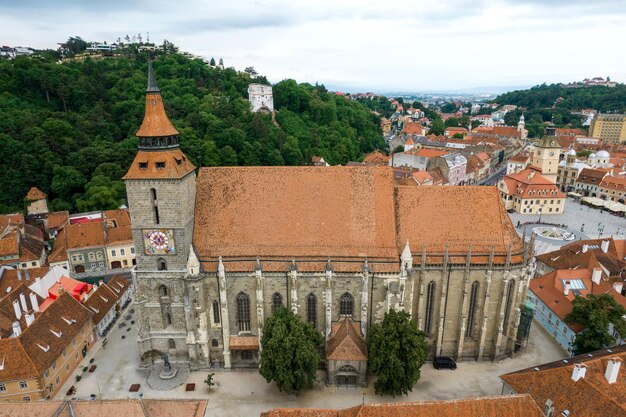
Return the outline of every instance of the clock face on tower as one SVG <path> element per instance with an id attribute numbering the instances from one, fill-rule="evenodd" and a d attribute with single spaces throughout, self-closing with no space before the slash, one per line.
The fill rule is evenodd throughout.
<path id="1" fill-rule="evenodd" d="M 174 234 L 172 229 L 148 229 L 143 231 L 145 254 L 148 255 L 152 255 L 175 254 Z"/>
<path id="2" fill-rule="evenodd" d="M 554 152 L 550 152 L 549 155 L 551 157 L 552 157 L 556 154 Z"/>

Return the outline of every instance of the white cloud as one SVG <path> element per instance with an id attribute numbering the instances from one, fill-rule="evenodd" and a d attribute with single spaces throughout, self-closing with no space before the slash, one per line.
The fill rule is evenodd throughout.
<path id="1" fill-rule="evenodd" d="M 480 86 L 529 85 L 544 82 L 570 81 L 591 76 L 609 76 L 619 81 L 626 81 L 626 56 L 619 52 L 619 45 L 626 35 L 623 23 L 626 13 L 626 2 L 541 1 L 429 0 L 399 2 L 329 1 L 260 0 L 252 1 L 155 1 L 137 0 L 100 2 L 24 0 L 14 5 L 0 4 L 0 37 L 5 44 L 50 47 L 72 35 L 79 35 L 87 39 L 111 41 L 128 33 L 149 32 L 152 40 L 168 39 L 186 50 L 209 57 L 223 57 L 226 64 L 240 68 L 252 66 L 273 81 L 292 77 L 301 82 L 319 82 L 338 87 L 380 91 L 388 90 L 449 89 Z"/>

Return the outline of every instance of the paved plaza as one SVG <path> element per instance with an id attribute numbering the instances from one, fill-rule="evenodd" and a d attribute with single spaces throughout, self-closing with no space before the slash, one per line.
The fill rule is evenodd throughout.
<path id="1" fill-rule="evenodd" d="M 593 239 L 612 236 L 616 239 L 626 239 L 626 218 L 614 215 L 604 210 L 583 205 L 571 198 L 567 198 L 565 202 L 565 209 L 563 214 L 544 214 L 540 217 L 542 223 L 565 225 L 564 229 L 573 234 L 576 240 Z M 510 218 L 521 236 L 525 227 L 527 231 L 527 240 L 529 240 L 531 231 L 534 227 L 540 226 L 538 223 L 540 216 L 536 214 L 520 214 L 515 212 L 510 214 Z M 555 250 L 570 242 L 540 237 L 536 237 L 535 254 L 541 254 Z"/>
<path id="2" fill-rule="evenodd" d="M 433 369 L 432 364 L 427 362 L 422 369 L 421 378 L 407 397 L 379 397 L 374 394 L 372 377 L 367 388 L 345 388 L 327 387 L 324 382 L 325 373 L 320 371 L 314 389 L 304 392 L 298 397 L 279 392 L 275 385 L 266 383 L 256 370 L 226 372 L 217 370 L 214 379 L 217 385 L 210 394 L 203 382 L 209 371 L 189 372 L 179 385 L 169 390 L 162 390 L 164 386 L 152 386 L 148 383 L 155 378 L 147 372 L 138 368 L 139 360 L 136 329 L 127 317 L 134 316 L 129 309 L 123 314 L 125 325 L 117 325 L 107 337 L 107 344 L 103 350 L 101 340 L 94 347 L 74 373 L 83 375 L 78 383 L 72 376 L 54 399 L 61 400 L 73 398 L 88 399 L 93 395 L 99 399 L 147 398 L 152 399 L 209 399 L 206 416 L 241 416 L 252 417 L 272 408 L 291 407 L 344 408 L 362 403 L 415 401 L 438 399 L 449 399 L 501 394 L 500 374 L 559 359 L 568 356 L 536 322 L 532 327 L 528 347 L 522 356 L 497 362 L 461 362 L 455 371 Z M 92 373 L 82 371 L 92 357 L 97 369 Z M 185 392 L 186 383 L 196 383 L 194 392 Z M 138 392 L 128 392 L 131 384 L 141 384 Z M 66 397 L 66 393 L 71 386 L 77 387 L 75 394 Z"/>

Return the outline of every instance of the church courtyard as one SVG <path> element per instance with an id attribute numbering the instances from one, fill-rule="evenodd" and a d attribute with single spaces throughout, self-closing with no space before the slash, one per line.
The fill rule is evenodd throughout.
<path id="1" fill-rule="evenodd" d="M 186 373 L 184 369 L 179 370 L 183 379 L 174 389 L 162 390 L 163 386 L 152 387 L 148 384 L 155 381 L 147 372 L 138 369 L 139 355 L 136 326 L 130 322 L 135 319 L 131 305 L 124 313 L 108 337 L 104 348 L 99 340 L 75 372 L 82 375 L 80 382 L 72 376 L 55 396 L 55 400 L 99 398 L 106 399 L 142 398 L 153 399 L 209 399 L 206 416 L 257 416 L 263 411 L 279 407 L 343 408 L 362 403 L 417 401 L 437 399 L 449 399 L 502 394 L 499 375 L 519 369 L 564 358 L 566 354 L 551 337 L 536 323 L 532 326 L 529 343 L 525 353 L 519 357 L 498 362 L 460 362 L 456 371 L 435 370 L 430 362 L 423 365 L 421 378 L 407 397 L 379 397 L 373 393 L 373 380 L 370 376 L 368 388 L 345 388 L 327 387 L 324 383 L 324 371 L 318 374 L 318 382 L 312 390 L 304 392 L 298 397 L 280 393 L 274 384 L 268 384 L 255 370 L 227 372 L 216 370 L 214 378 L 216 385 L 210 394 L 203 382 L 209 372 L 201 371 Z M 83 366 L 97 365 L 94 372 L 82 372 Z M 141 384 L 137 392 L 128 392 L 132 384 Z M 195 390 L 187 392 L 185 386 L 190 383 L 195 383 Z M 65 395 L 73 385 L 77 391 L 72 395 Z"/>

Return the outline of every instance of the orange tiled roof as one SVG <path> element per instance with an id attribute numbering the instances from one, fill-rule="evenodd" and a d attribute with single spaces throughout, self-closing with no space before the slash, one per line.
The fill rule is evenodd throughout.
<path id="1" fill-rule="evenodd" d="M 329 258 L 344 257 L 397 259 L 394 224 L 393 177 L 391 168 L 385 166 L 309 167 L 236 167 L 202 168 L 198 177 L 194 237 L 194 245 L 201 261 L 220 257 L 282 257 Z"/>
<path id="2" fill-rule="evenodd" d="M 428 158 L 433 158 L 437 157 L 444 156 L 450 153 L 449 151 L 441 150 L 437 149 L 424 148 L 420 149 L 412 149 L 404 153 L 423 157 Z"/>
<path id="3" fill-rule="evenodd" d="M 609 189 L 622 191 L 626 190 L 626 177 L 621 178 L 621 177 L 607 176 L 600 182 L 600 187 Z"/>
<path id="4" fill-rule="evenodd" d="M 71 224 L 67 225 L 64 229 L 67 235 L 66 240 L 66 249 L 70 249 L 90 247 L 105 246 L 105 238 L 104 223 L 99 221 L 97 222 L 91 222 Z"/>
<path id="5" fill-rule="evenodd" d="M 504 176 L 502 180 L 506 186 L 509 194 L 523 198 L 565 198 L 565 194 L 554 184 L 541 175 L 540 169 L 530 166 L 529 167 L 516 173 L 508 174 Z"/>
<path id="6" fill-rule="evenodd" d="M 473 254 L 488 254 L 493 246 L 496 253 L 506 253 L 511 245 L 514 252 L 523 250 L 523 244 L 503 206 L 496 187 L 397 187 L 396 194 L 397 207 L 398 241 L 402 243 L 409 241 L 413 253 L 420 253 L 423 246 L 430 252 L 444 253 L 446 244 L 450 253 L 466 253 L 471 244 Z M 475 203 L 467 204 L 468 200 Z"/>
<path id="7" fill-rule="evenodd" d="M 367 350 L 364 339 L 360 329 L 360 324 L 346 317 L 342 317 L 339 321 L 332 323 L 332 327 L 331 334 L 327 343 L 326 356 L 326 360 L 345 360 L 349 361 L 353 360 L 362 361 L 367 361 Z"/>
<path id="8" fill-rule="evenodd" d="M 564 410 L 569 410 L 571 416 L 598 417 L 622 417 L 626 415 L 626 384 L 624 380 L 624 364 L 621 365 L 617 383 L 609 384 L 604 375 L 609 359 L 616 358 L 626 361 L 626 346 L 620 346 L 609 349 L 577 356 L 560 361 L 507 374 L 501 376 L 502 381 L 518 394 L 529 393 L 537 404 L 545 404 L 549 398 L 554 404 L 554 416 L 560 416 Z M 584 376 L 577 381 L 572 380 L 573 366 L 580 363 L 585 364 L 587 368 Z"/>
<path id="9" fill-rule="evenodd" d="M 15 213 L 11 214 L 0 215 L 0 237 L 5 229 L 9 226 L 14 226 L 24 222 L 24 217 L 22 213 Z"/>
<path id="10" fill-rule="evenodd" d="M 110 310 L 116 303 L 119 297 L 105 284 L 99 286 L 89 297 L 83 304 L 85 307 L 93 313 L 92 319 L 95 325 L 98 325 Z"/>
<path id="11" fill-rule="evenodd" d="M 36 378 L 39 374 L 35 366 L 28 355 L 19 339 L 11 337 L 12 338 L 4 338 L 0 339 L 0 355 L 3 359 L 4 364 L 4 368 L 0 370 L 0 382 L 28 379 L 31 378 Z M 13 414 L 6 414 L 9 415 L 13 416 Z"/>
<path id="12" fill-rule="evenodd" d="M 48 229 L 58 229 L 62 228 L 69 223 L 69 211 L 61 211 L 59 212 L 53 212 L 49 214 L 48 219 Z"/>
<path id="13" fill-rule="evenodd" d="M 423 402 L 401 403 L 368 404 L 340 410 L 330 409 L 276 409 L 261 413 L 261 417 L 544 417 L 542 412 L 529 394 L 504 396 L 432 401 Z"/>
<path id="14" fill-rule="evenodd" d="M 195 170 L 195 166 L 191 163 L 179 148 L 159 151 L 147 151 L 139 150 L 128 171 L 122 179 L 179 179 L 184 177 Z M 157 167 L 157 163 L 159 164 L 164 163 L 163 167 Z"/>
<path id="15" fill-rule="evenodd" d="M 412 176 L 419 184 L 423 184 L 425 182 L 431 182 L 432 184 L 433 179 L 431 175 L 426 171 L 418 171 L 413 173 L 412 172 Z"/>
<path id="16" fill-rule="evenodd" d="M 0 240 L 0 256 L 8 256 L 10 255 L 19 256 L 19 247 L 18 242 L 17 233 L 18 232 L 14 231 Z"/>
<path id="17" fill-rule="evenodd" d="M 370 165 L 387 165 L 389 162 L 390 157 L 379 151 L 375 151 L 368 154 L 364 157 L 363 162 Z"/>
<path id="18" fill-rule="evenodd" d="M 67 261 L 67 255 L 66 251 L 67 247 L 65 227 L 58 232 L 58 233 L 56 238 L 54 242 L 54 246 L 52 251 L 48 257 L 48 263 L 52 263 L 56 262 Z"/>
<path id="19" fill-rule="evenodd" d="M 411 135 L 413 134 L 422 135 L 425 129 L 423 125 L 419 123 L 413 122 L 408 122 L 404 124 L 404 126 L 402 132 L 403 133 Z"/>
<path id="20" fill-rule="evenodd" d="M 10 269 L 5 269 L 0 276 L 0 296 L 6 295 L 8 287 L 9 288 L 15 289 L 19 284 L 24 283 L 28 285 L 32 284 L 36 278 L 41 278 L 51 269 L 48 267 L 38 267 L 26 270 Z"/>
<path id="21" fill-rule="evenodd" d="M 35 201 L 44 199 L 48 196 L 36 187 L 31 187 L 27 194 L 26 199 L 29 201 Z"/>
<path id="22" fill-rule="evenodd" d="M 17 402 L 3 403 L 2 410 L 7 416 L 16 417 L 103 417 L 115 416 L 134 417 L 202 417 L 206 410 L 207 400 L 145 400 L 109 400 L 60 402 L 60 401 Z M 71 404 L 72 412 L 68 411 Z"/>

